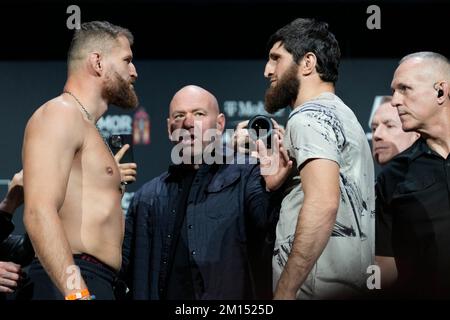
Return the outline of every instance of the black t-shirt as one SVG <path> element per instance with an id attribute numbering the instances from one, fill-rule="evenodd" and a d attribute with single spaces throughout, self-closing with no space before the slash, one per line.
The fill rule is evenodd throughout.
<path id="1" fill-rule="evenodd" d="M 425 140 L 419 139 L 415 144 L 393 159 L 383 170 L 378 177 L 376 187 L 377 198 L 376 207 L 376 254 L 380 256 L 390 256 L 395 257 L 398 273 L 398 283 L 406 292 L 416 295 L 439 297 L 450 297 L 450 156 L 445 159 L 428 147 Z"/>

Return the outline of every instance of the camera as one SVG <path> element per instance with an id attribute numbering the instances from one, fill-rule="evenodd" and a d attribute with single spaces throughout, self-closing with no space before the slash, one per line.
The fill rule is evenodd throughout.
<path id="1" fill-rule="evenodd" d="M 130 134 L 114 134 L 109 137 L 108 142 L 110 148 L 114 155 L 126 144 L 130 144 L 130 147 L 125 153 L 122 159 L 121 158 L 121 163 L 130 163 L 134 162 L 133 146 L 133 142 L 132 135 Z"/>
<path id="2" fill-rule="evenodd" d="M 255 141 L 259 139 L 265 143 L 267 148 L 271 148 L 271 144 L 273 128 L 273 123 L 270 117 L 263 115 L 256 115 L 249 120 L 248 127 L 249 135 L 251 139 Z"/>
<path id="3" fill-rule="evenodd" d="M 123 147 L 122 138 L 120 135 L 112 135 L 111 138 L 111 146 L 115 148 L 119 148 L 119 149 Z"/>

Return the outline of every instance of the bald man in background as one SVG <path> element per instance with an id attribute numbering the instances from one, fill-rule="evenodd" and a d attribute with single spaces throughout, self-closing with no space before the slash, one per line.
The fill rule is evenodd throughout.
<path id="1" fill-rule="evenodd" d="M 147 183 L 135 194 L 127 215 L 123 255 L 124 259 L 123 270 L 131 291 L 131 299 L 201 300 L 222 299 L 270 299 L 272 294 L 271 279 L 271 256 L 272 248 L 265 241 L 274 231 L 274 215 L 278 210 L 270 205 L 269 196 L 263 185 L 258 164 L 238 164 L 246 161 L 236 161 L 234 153 L 223 163 L 218 156 L 213 163 L 205 163 L 208 157 L 220 154 L 223 148 L 221 138 L 225 125 L 225 117 L 219 110 L 217 99 L 209 92 L 197 86 L 190 85 L 179 90 L 171 100 L 167 122 L 169 139 L 174 142 L 171 165 L 168 171 Z M 217 149 L 212 151 L 213 140 Z"/>
<path id="2" fill-rule="evenodd" d="M 392 96 L 383 96 L 375 112 L 371 121 L 372 139 L 372 152 L 375 162 L 381 166 L 386 165 L 391 159 L 411 146 L 421 135 L 416 132 L 407 132 L 403 131 L 401 122 L 396 108 L 391 105 Z M 381 287 L 384 289 L 391 287 L 397 279 L 398 274 L 394 259 L 392 257 L 376 256 L 376 262 L 379 266 L 381 271 Z"/>
<path id="3" fill-rule="evenodd" d="M 375 161 L 382 166 L 386 164 L 395 156 L 410 147 L 420 136 L 417 132 L 407 132 L 403 131 L 401 122 L 396 108 L 391 105 L 392 96 L 384 96 L 375 112 L 371 122 L 372 138 L 372 153 Z"/>
<path id="4" fill-rule="evenodd" d="M 442 55 L 432 52 L 417 52 L 404 57 L 395 71 L 391 86 L 393 91 L 392 105 L 396 108 L 405 132 L 418 132 L 421 137 L 409 148 L 392 159 L 383 169 L 377 179 L 376 190 L 376 217 L 377 221 L 376 236 L 376 255 L 396 265 L 398 274 L 395 291 L 397 297 L 430 298 L 450 298 L 450 195 L 448 191 L 450 187 L 450 66 L 448 59 Z"/>

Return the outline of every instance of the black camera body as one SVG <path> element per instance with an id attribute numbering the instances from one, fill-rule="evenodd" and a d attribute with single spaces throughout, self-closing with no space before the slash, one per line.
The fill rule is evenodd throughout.
<path id="1" fill-rule="evenodd" d="M 273 135 L 273 123 L 270 117 L 263 115 L 256 115 L 250 119 L 247 128 L 248 129 L 250 138 L 255 141 L 259 139 L 263 141 L 268 149 L 272 148 L 271 147 Z"/>
<path id="2" fill-rule="evenodd" d="M 110 148 L 114 155 L 126 144 L 130 145 L 129 149 L 126 151 L 120 162 L 123 163 L 130 163 L 134 162 L 133 143 L 133 138 L 131 134 L 114 134 L 109 137 L 108 142 Z"/>

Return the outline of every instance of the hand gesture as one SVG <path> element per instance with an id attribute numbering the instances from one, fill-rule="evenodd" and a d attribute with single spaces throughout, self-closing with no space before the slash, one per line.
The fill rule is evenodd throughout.
<path id="1" fill-rule="evenodd" d="M 256 141 L 257 146 L 258 156 L 260 160 L 260 167 L 261 173 L 266 183 L 266 187 L 268 191 L 275 191 L 284 183 L 292 169 L 293 165 L 293 161 L 289 159 L 288 153 L 283 146 L 283 139 L 279 134 L 284 134 L 284 130 L 275 133 L 273 137 L 273 144 L 272 149 L 267 149 L 263 142 L 260 140 Z"/>
<path id="2" fill-rule="evenodd" d="M 6 262 L 0 261 L 0 292 L 7 293 L 12 293 L 17 288 L 18 282 L 20 278 L 21 269 L 20 265 L 10 262 Z"/>
<path id="3" fill-rule="evenodd" d="M 16 209 L 24 203 L 23 179 L 23 170 L 22 170 L 15 174 L 12 180 L 9 185 L 7 194 L 3 200 L 0 204 L 0 209 L 8 213 L 13 214 Z"/>
<path id="4" fill-rule="evenodd" d="M 123 157 L 126 152 L 130 147 L 130 145 L 129 144 L 125 144 L 116 154 L 114 157 L 120 170 L 121 177 L 121 181 L 126 184 L 136 181 L 137 168 L 137 164 L 135 163 L 120 163 L 120 161 Z"/>
<path id="5" fill-rule="evenodd" d="M 249 120 L 241 122 L 236 126 L 232 141 L 234 150 L 239 153 L 248 154 L 253 157 L 257 157 L 256 146 L 255 142 L 250 138 L 249 133 L 247 128 Z"/>

